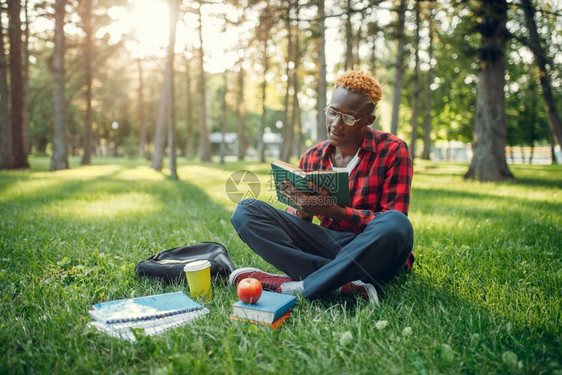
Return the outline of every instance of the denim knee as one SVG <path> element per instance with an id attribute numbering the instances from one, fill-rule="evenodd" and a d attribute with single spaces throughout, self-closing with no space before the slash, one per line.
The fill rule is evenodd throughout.
<path id="1" fill-rule="evenodd" d="M 253 212 L 259 201 L 255 199 L 244 199 L 238 204 L 231 218 L 231 222 L 236 230 L 243 227 L 250 219 L 249 215 Z"/>
<path id="2" fill-rule="evenodd" d="M 406 215 L 399 211 L 395 210 L 384 211 L 379 217 L 369 223 L 367 227 L 376 225 L 377 224 L 386 223 L 384 233 L 385 236 L 388 236 L 394 239 L 399 239 L 408 243 L 412 243 L 413 233 L 413 229 L 411 223 Z"/>

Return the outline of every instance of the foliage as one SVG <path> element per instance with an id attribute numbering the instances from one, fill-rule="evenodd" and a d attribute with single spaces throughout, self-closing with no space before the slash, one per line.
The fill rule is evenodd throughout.
<path id="1" fill-rule="evenodd" d="M 255 171 L 262 182 L 261 199 L 268 200 L 273 194 L 268 185 L 268 164 L 239 163 L 201 165 L 180 159 L 178 171 L 181 181 L 172 181 L 145 166 L 143 160 L 95 159 L 93 166 L 78 167 L 79 158 L 69 159 L 74 169 L 48 173 L 48 158 L 31 158 L 32 171 L 0 172 L 0 197 L 0 371 L 4 373 L 187 373 L 560 373 L 562 300 L 560 294 L 562 259 L 560 255 L 562 210 L 560 166 L 512 166 L 517 182 L 495 184 L 464 181 L 461 176 L 467 165 L 416 162 L 410 217 L 416 232 L 414 271 L 389 286 L 381 308 L 374 309 L 363 300 L 332 297 L 310 303 L 300 298 L 291 319 L 276 332 L 231 323 L 228 318 L 237 293 L 221 282 L 215 283 L 208 317 L 156 337 L 142 337 L 135 344 L 114 339 L 87 327 L 89 306 L 100 301 L 186 289 L 184 285 L 166 286 L 147 280 L 136 279 L 134 264 L 163 249 L 204 241 L 217 241 L 225 244 L 237 266 L 255 266 L 274 271 L 239 239 L 229 222 L 234 206 L 224 193 L 224 184 L 230 173 L 241 168 Z"/>
<path id="2" fill-rule="evenodd" d="M 99 152 L 104 144 L 115 144 L 119 153 L 132 133 L 139 139 L 137 91 L 139 85 L 136 59 L 142 57 L 144 83 L 144 104 L 148 141 L 147 149 L 151 150 L 162 81 L 166 78 L 163 58 L 157 48 L 149 52 L 138 49 L 140 44 L 134 29 L 127 29 L 126 23 L 135 21 L 131 11 L 142 2 L 119 0 L 95 0 L 93 4 L 94 57 L 93 106 L 93 141 Z M 228 70 L 227 131 L 236 131 L 236 71 L 241 65 L 245 71 L 244 100 L 245 132 L 250 145 L 256 144 L 262 107 L 261 84 L 266 79 L 266 98 L 267 127 L 278 133 L 275 122 L 283 117 L 287 61 L 287 17 L 296 17 L 296 11 L 287 12 L 288 0 L 264 1 L 236 1 L 219 6 L 197 1 L 204 15 L 204 28 L 221 25 L 226 38 L 237 34 L 237 43 L 224 50 L 224 56 L 216 56 L 216 43 L 204 40 L 206 59 L 223 59 Z M 449 140 L 471 141 L 475 117 L 479 64 L 479 34 L 486 26 L 482 21 L 479 1 L 433 2 L 435 27 L 434 57 L 431 63 L 427 55 L 428 13 L 423 11 L 420 49 L 422 89 L 431 86 L 432 108 L 432 141 Z M 383 88 L 383 101 L 377 109 L 375 127 L 388 131 L 390 101 L 395 73 L 397 1 L 361 1 L 351 2 L 326 2 L 326 50 L 328 54 L 327 88 L 343 68 L 346 51 L 346 11 L 351 11 L 351 26 L 353 67 L 375 73 Z M 522 43 L 528 36 L 520 3 L 509 2 L 509 31 L 506 100 L 509 145 L 545 144 L 551 136 L 546 126 L 547 115 L 540 87 L 535 89 L 531 82 L 538 80 L 530 50 Z M 30 69 L 29 142 L 32 152 L 44 154 L 51 151 L 53 127 L 51 56 L 53 47 L 53 1 L 30 1 L 29 5 L 30 33 Z M 69 0 L 66 32 L 67 42 L 66 60 L 67 136 L 70 152 L 76 156 L 81 153 L 85 114 L 84 26 L 81 17 L 83 11 L 78 0 Z M 197 58 L 198 42 L 191 41 L 190 33 L 195 33 L 192 3 L 183 3 L 181 25 L 183 32 L 176 49 L 176 143 L 183 152 L 188 144 L 186 125 L 186 101 L 193 100 L 194 136 L 195 148 L 199 145 L 200 101 L 196 83 L 202 71 Z M 316 2 L 297 1 L 300 20 L 292 19 L 293 26 L 299 26 L 300 49 L 298 71 L 300 82 L 299 102 L 305 142 L 309 145 L 316 126 L 319 34 Z M 538 30 L 548 54 L 548 65 L 552 78 L 552 89 L 558 109 L 562 108 L 562 92 L 560 84 L 560 59 L 555 58 L 562 51 L 559 7 L 551 2 L 534 2 Z M 398 136 L 409 139 L 413 90 L 412 80 L 414 27 L 412 4 L 410 1 L 406 17 L 406 62 Z M 223 72 L 209 70 L 206 64 L 208 80 L 208 108 L 210 130 L 220 130 Z M 264 78 L 264 38 L 267 43 L 268 68 Z M 191 92 L 186 96 L 186 73 L 189 68 L 191 79 Z M 426 73 L 430 62 L 434 68 L 432 82 L 427 82 Z M 422 100 L 418 124 L 423 124 L 425 106 Z M 121 124 L 117 130 L 110 127 L 114 120 Z M 154 15 L 154 24 L 166 15 Z M 422 138 L 423 126 L 419 126 L 418 139 Z M 429 8 L 430 2 L 422 2 L 422 8 Z M 535 90 L 532 96 L 522 90 Z M 536 98 L 537 103 L 526 101 L 531 97 Z M 422 99 L 428 96 L 424 90 Z"/>
<path id="3" fill-rule="evenodd" d="M 532 146 L 538 141 L 544 141 L 548 139 L 551 134 L 546 113 L 541 109 L 545 107 L 544 100 L 541 94 L 536 69 L 524 64 L 521 56 L 517 51 L 522 47 L 516 42 L 512 42 L 510 50 L 510 60 L 509 68 L 507 73 L 510 77 L 506 92 L 506 119 L 508 130 L 508 145 L 527 145 Z"/>

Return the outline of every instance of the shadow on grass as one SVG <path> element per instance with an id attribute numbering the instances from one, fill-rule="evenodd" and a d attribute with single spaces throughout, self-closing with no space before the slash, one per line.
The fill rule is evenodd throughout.
<path id="1" fill-rule="evenodd" d="M 5 202 L 4 206 L 30 211 L 18 213 L 18 218 L 25 219 L 8 239 L 2 227 L 5 256 L 17 259 L 18 264 L 43 262 L 33 251 L 42 251 L 55 269 L 57 261 L 67 256 L 89 268 L 108 259 L 97 255 L 85 260 L 89 252 L 105 252 L 125 259 L 101 265 L 100 276 L 95 281 L 84 275 L 84 284 L 78 279 L 70 285 L 51 287 L 38 277 L 34 285 L 21 283 L 22 295 L 4 315 L 10 317 L 5 329 L 14 337 L 24 337 L 23 344 L 5 344 L 6 356 L 28 364 L 28 370 L 53 368 L 60 358 L 70 359 L 72 370 L 82 359 L 81 355 L 68 355 L 76 351 L 93 362 L 93 368 L 106 368 L 119 372 L 143 358 L 146 365 L 158 363 L 165 367 L 169 352 L 183 356 L 197 345 L 198 336 L 186 329 L 177 331 L 178 345 L 169 344 L 164 338 L 145 341 L 153 346 L 150 350 L 111 341 L 103 336 L 71 334 L 84 326 L 88 307 L 84 300 L 98 299 L 98 293 L 106 293 L 104 298 L 149 292 L 152 283 L 136 280 L 130 270 L 121 271 L 122 265 L 144 259 L 158 251 L 183 244 L 213 240 L 224 243 L 237 263 L 244 258 L 249 265 L 260 265 L 261 260 L 247 249 L 234 232 L 229 220 L 231 214 L 203 190 L 185 181 L 122 180 L 116 172 L 83 181 L 58 180 L 48 190 L 22 194 L 17 202 Z M 321 325 L 350 331 L 380 349 L 381 361 L 386 351 L 398 348 L 393 358 L 410 364 L 390 368 L 408 368 L 429 367 L 431 372 L 510 372 L 502 363 L 502 353 L 511 351 L 524 361 L 527 372 L 547 372 L 549 362 L 558 360 L 560 352 L 560 338 L 545 324 L 532 325 L 519 317 L 511 319 L 511 310 L 534 309 L 545 315 L 552 314 L 554 307 L 544 302 L 534 308 L 519 296 L 509 295 L 505 305 L 492 305 L 488 294 L 500 286 L 493 278 L 518 280 L 519 274 L 509 268 L 518 265 L 516 257 L 490 257 L 488 266 L 482 271 L 479 267 L 488 261 L 475 262 L 466 258 L 461 269 L 458 262 L 462 257 L 454 246 L 447 247 L 444 256 L 448 261 L 428 259 L 440 250 L 439 246 L 451 237 L 439 222 L 433 229 L 424 227 L 422 237 L 437 242 L 430 250 L 422 248 L 413 273 L 402 277 L 390 286 L 382 307 L 374 311 L 360 300 L 329 298 L 299 307 L 285 332 L 297 350 L 311 350 L 310 360 L 318 358 L 313 348 L 330 338 L 312 334 L 312 346 L 308 340 L 310 326 Z M 505 213 L 476 203 L 483 200 L 498 200 L 495 195 L 446 191 L 442 189 L 416 189 L 416 199 L 428 201 L 412 212 L 436 214 L 456 209 L 453 216 L 470 218 L 476 221 L 492 218 L 498 229 L 507 222 L 514 228 L 523 218 L 530 222 L 531 231 L 540 231 L 540 216 L 530 217 L 525 206 L 531 205 L 542 214 L 561 209 L 547 202 L 523 199 L 524 205 L 511 208 L 517 215 L 517 220 Z M 64 205 L 66 201 L 95 201 L 104 196 L 124 196 L 132 192 L 141 193 L 153 198 L 156 210 L 106 217 L 49 215 L 48 208 Z M 248 355 L 229 344 L 235 329 L 223 326 L 232 303 L 226 298 L 221 316 L 206 327 L 202 324 L 199 332 L 209 331 L 219 344 L 203 347 L 201 358 L 205 359 L 211 348 L 215 354 L 209 361 L 222 370 L 224 356 Z M 454 350 L 454 362 L 438 358 L 439 343 L 447 343 Z M 21 313 L 18 303 L 28 303 L 31 289 L 36 289 L 36 306 Z M 480 237 L 483 244 L 494 240 L 484 228 L 471 230 L 471 237 Z M 395 330 L 388 329 L 377 336 L 376 320 L 388 320 Z M 36 239 L 37 235 L 62 237 L 60 243 L 53 244 L 45 240 L 46 247 Z M 414 327 L 412 345 L 401 333 L 406 326 Z M 445 206 L 431 206 L 434 197 L 446 197 Z M 472 280 L 471 289 L 463 290 L 457 280 Z M 24 314 L 30 331 L 23 332 L 20 313 Z M 16 267 L 13 262 L 2 265 L 11 275 Z M 490 278 L 477 278 L 477 272 L 490 272 Z M 454 203 L 464 200 L 470 203 L 457 209 Z M 281 356 L 275 363 L 284 366 L 287 356 Z M 372 355 L 363 365 L 376 366 Z M 452 239 L 462 246 L 463 233 Z M 108 281 L 103 278 L 113 272 L 121 273 Z M 495 267 L 508 271 L 494 276 Z M 19 238 L 30 239 L 19 248 Z M 103 353 L 98 357 L 90 356 L 96 349 Z M 533 261 L 535 253 L 521 259 Z M 51 299 L 44 296 L 43 291 L 51 291 Z M 337 351 L 338 340 L 329 352 Z M 549 230 L 546 235 L 557 239 Z M 60 268 L 72 268 L 72 264 Z"/>
<path id="2" fill-rule="evenodd" d="M 57 239 L 73 247 L 72 242 L 80 242 L 85 249 L 103 248 L 113 243 L 119 247 L 117 252 L 139 260 L 165 249 L 197 242 L 214 241 L 222 243 L 231 251 L 236 264 L 238 253 L 243 253 L 243 258 L 258 257 L 249 253 L 230 224 L 231 212 L 218 203 L 202 189 L 186 181 L 169 179 L 162 174 L 163 180 L 129 180 L 121 178 L 120 173 L 128 167 L 120 166 L 114 170 L 97 176 L 82 178 L 48 176 L 43 177 L 48 183 L 48 188 L 31 188 L 29 192 L 21 192 L 13 199 L 3 203 L 3 210 L 21 225 L 34 225 L 36 230 L 41 231 L 40 237 L 65 237 Z M 22 182 L 27 184 L 39 179 L 25 172 L 22 176 L 1 175 L 4 179 L 3 190 Z M 90 217 L 87 210 L 81 210 L 82 205 L 95 207 L 96 214 Z M 118 210 L 120 204 L 131 204 L 131 209 Z M 135 202 L 139 195 L 150 198 L 145 202 Z M 48 258 L 61 259 L 61 255 L 51 254 Z M 52 228 L 68 228 L 58 232 Z M 145 254 L 138 258 L 138 250 Z M 131 251 L 131 246 L 137 250 Z"/>
<path id="3" fill-rule="evenodd" d="M 449 198 L 454 199 L 460 202 L 467 199 L 476 201 L 489 200 L 499 203 L 502 202 L 514 201 L 514 203 L 523 207 L 535 207 L 539 209 L 554 212 L 562 212 L 562 203 L 545 200 L 531 199 L 524 196 L 510 197 L 512 196 L 504 196 L 489 194 L 485 192 L 479 193 L 438 188 L 413 188 L 412 191 L 413 198 L 412 199 L 413 204 L 412 205 L 414 209 L 417 202 L 426 202 L 434 200 L 434 198 Z M 454 207 L 456 205 L 452 204 L 450 205 Z"/>
<path id="4" fill-rule="evenodd" d="M 516 180 L 505 183 L 514 186 L 519 186 L 537 188 L 545 188 L 550 189 L 555 188 L 562 189 L 562 179 L 534 178 L 532 177 L 516 177 Z"/>
<path id="5" fill-rule="evenodd" d="M 313 329 L 311 325 L 333 325 L 336 341 L 342 333 L 340 324 L 347 328 L 358 326 L 360 331 L 351 330 L 354 338 L 367 340 L 370 350 L 377 349 L 389 356 L 393 347 L 400 347 L 404 353 L 402 369 L 422 368 L 431 373 L 446 373 L 478 369 L 478 373 L 511 373 L 517 370 L 518 363 L 507 364 L 501 359 L 505 352 L 514 352 L 521 361 L 525 373 L 550 368 L 558 359 L 562 343 L 556 325 L 547 326 L 543 324 L 530 325 L 519 316 L 512 316 L 512 308 L 526 301 L 513 300 L 500 308 L 486 304 L 485 298 L 475 299 L 456 291 L 454 285 L 447 284 L 448 280 L 433 280 L 418 263 L 412 273 L 402 275 L 395 281 L 386 286 L 386 293 L 381 306 L 375 309 L 359 298 L 330 297 L 307 304 L 303 312 L 295 315 L 297 330 Z M 442 344 L 448 345 L 451 351 L 450 356 L 442 351 Z M 386 320 L 388 327 L 377 326 Z M 410 332 L 405 331 L 405 327 L 410 327 Z M 456 275 L 449 275 L 453 280 Z"/>

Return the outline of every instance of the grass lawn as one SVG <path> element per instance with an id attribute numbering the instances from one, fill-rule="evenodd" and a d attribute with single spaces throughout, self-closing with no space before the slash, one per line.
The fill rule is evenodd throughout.
<path id="1" fill-rule="evenodd" d="M 31 159 L 31 171 L 0 172 L 0 373 L 256 373 L 367 373 L 562 373 L 562 166 L 511 166 L 518 181 L 497 184 L 463 181 L 466 165 L 416 161 L 410 217 L 415 229 L 415 270 L 390 286 L 381 308 L 373 309 L 364 300 L 333 298 L 312 302 L 300 298 L 291 319 L 276 332 L 250 325 L 233 325 L 228 319 L 237 294 L 223 283 L 213 284 L 213 301 L 206 305 L 212 312 L 204 318 L 156 337 L 143 337 L 135 343 L 115 339 L 85 326 L 91 320 L 87 312 L 93 303 L 127 297 L 186 290 L 185 285 L 167 286 L 135 278 L 134 267 L 137 262 L 165 249 L 204 241 L 216 241 L 225 244 L 237 266 L 255 266 L 275 271 L 243 245 L 229 222 L 235 206 L 225 194 L 225 182 L 232 171 L 244 168 L 257 173 L 263 185 L 260 199 L 267 200 L 273 196 L 268 186 L 268 165 L 251 163 L 203 164 L 180 160 L 179 181 L 168 180 L 165 173 L 153 172 L 143 160 L 96 159 L 93 166 L 78 167 L 76 158 L 71 160 L 72 170 L 49 172 L 47 158 Z"/>

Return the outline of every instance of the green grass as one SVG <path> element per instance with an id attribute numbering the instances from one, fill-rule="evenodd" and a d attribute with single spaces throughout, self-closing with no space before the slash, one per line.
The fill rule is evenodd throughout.
<path id="1" fill-rule="evenodd" d="M 204 241 L 223 242 L 237 266 L 255 266 L 274 270 L 250 251 L 235 234 L 229 220 L 235 206 L 225 194 L 224 183 L 231 172 L 243 168 L 255 171 L 263 183 L 260 199 L 270 199 L 266 164 L 239 163 L 206 165 L 180 160 L 179 181 L 170 181 L 165 173 L 153 172 L 143 161 L 112 159 L 95 160 L 94 166 L 78 167 L 74 158 L 72 170 L 47 173 L 48 159 L 31 159 L 31 171 L 0 172 L 0 373 L 278 373 L 397 373 L 562 373 L 562 166 L 512 166 L 517 181 L 498 184 L 464 181 L 461 177 L 467 165 L 416 162 L 410 217 L 415 228 L 415 270 L 390 286 L 382 307 L 373 310 L 365 301 L 333 297 L 311 303 L 300 298 L 291 319 L 276 332 L 251 326 L 233 324 L 227 319 L 237 294 L 222 283 L 213 284 L 213 301 L 207 305 L 212 312 L 205 318 L 155 337 L 142 337 L 136 344 L 112 338 L 87 327 L 90 304 L 107 300 L 181 290 L 186 286 L 166 286 L 134 277 L 134 264 L 163 249 Z"/>

